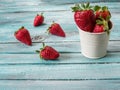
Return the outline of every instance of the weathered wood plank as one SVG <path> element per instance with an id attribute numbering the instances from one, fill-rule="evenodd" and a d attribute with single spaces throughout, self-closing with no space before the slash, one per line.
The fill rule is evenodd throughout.
<path id="1" fill-rule="evenodd" d="M 36 50 L 38 50 L 43 47 L 41 42 L 35 43 L 34 42 L 32 46 L 28 46 L 24 44 L 19 42 L 20 43 L 12 43 L 12 44 L 10 43 L 6 43 L 0 44 L 0 53 L 2 54 L 6 54 L 10 53 L 8 54 L 13 53 L 27 53 L 25 54 L 29 53 L 27 54 L 32 53 L 34 54 Z M 72 42 L 66 41 L 57 42 L 51 41 L 53 42 L 45 42 L 46 45 L 54 47 L 57 51 L 62 52 L 80 52 L 80 42 L 78 41 L 79 42 L 70 41 Z"/>
<path id="2" fill-rule="evenodd" d="M 25 80 L 4 80 L 6 81 L 2 80 L 4 81 L 0 81 L 0 89 L 3 90 L 119 90 L 120 88 L 120 80 L 95 80 L 79 81 L 43 81 L 35 80 L 37 81 Z"/>
<path id="3" fill-rule="evenodd" d="M 30 65 L 32 64 L 39 65 L 44 64 L 42 65 L 47 64 L 52 64 L 50 65 L 54 64 L 52 65 L 57 64 L 105 64 L 109 63 L 107 64 L 112 63 L 110 64 L 115 63 L 120 63 L 120 53 L 108 53 L 106 57 L 96 60 L 90 59 L 87 58 L 82 55 L 80 54 L 82 53 L 60 53 L 60 58 L 59 56 L 58 60 L 52 61 L 48 61 L 42 60 L 39 56 L 39 54 L 24 54 L 26 53 L 22 54 L 22 53 L 20 54 L 0 54 L 0 65 L 10 65 L 8 64 L 12 65 L 15 64 L 19 65 L 23 65 L 30 64 Z"/>
<path id="4" fill-rule="evenodd" d="M 64 41 L 62 42 L 58 42 L 54 43 L 56 42 L 47 43 L 45 44 L 53 47 L 58 51 L 59 51 L 61 55 L 58 61 L 49 61 L 51 62 L 41 60 L 39 57 L 39 55 L 34 51 L 37 50 L 41 47 L 42 47 L 42 43 L 34 43 L 32 47 L 28 46 L 25 45 L 20 43 L 8 44 L 0 44 L 0 64 L 15 64 L 24 63 L 22 64 L 27 63 L 39 64 L 42 63 L 40 64 L 49 63 L 105 63 L 109 62 L 107 63 L 114 62 L 120 62 L 120 46 L 119 48 L 120 42 L 118 41 L 110 41 L 108 47 L 108 55 L 105 57 L 101 59 L 97 60 L 91 60 L 82 56 L 80 52 L 81 52 L 80 49 L 80 44 L 79 40 L 78 42 L 68 42 Z"/>
<path id="5" fill-rule="evenodd" d="M 67 3 L 61 4 L 60 3 L 56 5 L 54 4 L 50 4 L 50 2 L 53 2 L 51 1 L 48 3 L 44 3 L 39 1 L 35 1 L 27 2 L 29 1 L 23 2 L 18 1 L 20 2 L 14 2 L 14 4 L 11 0 L 11 2 L 7 2 L 5 1 L 1 3 L 1 7 L 2 6 L 0 9 L 2 10 L 0 12 L 14 12 L 27 11 L 25 12 L 32 11 L 52 11 L 61 10 L 59 11 L 64 10 L 70 10 L 70 7 L 74 5 L 70 3 L 66 4 Z M 105 5 L 109 6 L 110 8 L 116 11 L 115 7 L 116 8 L 120 9 L 119 8 L 120 3 L 118 2 L 99 2 L 98 0 L 98 3 L 90 3 L 94 5 L 94 4 L 98 4 L 102 6 Z M 57 1 L 59 0 L 55 0 Z M 64 0 L 66 1 L 68 0 Z M 17 4 L 17 8 L 16 6 Z M 59 4 L 59 8 L 58 6 Z"/>
<path id="6" fill-rule="evenodd" d="M 19 42 L 17 43 L 1 43 L 0 46 L 0 54 L 12 54 L 15 53 L 13 54 L 17 53 L 15 54 L 27 53 L 25 54 L 29 53 L 27 54 L 31 53 L 34 54 L 35 52 L 35 50 L 39 50 L 42 46 L 42 42 L 38 42 L 37 41 L 39 41 L 39 39 L 37 40 L 36 38 L 36 42 L 35 44 L 34 42 L 32 46 L 28 46 L 24 44 Z M 68 53 L 66 52 L 71 53 L 75 53 L 73 52 L 77 53 L 81 52 L 81 50 L 80 41 L 70 41 L 62 40 L 64 41 L 60 40 L 62 41 L 51 41 L 51 42 L 49 41 L 45 42 L 46 45 L 51 46 L 57 50 L 58 51 L 62 53 L 62 52 L 64 53 Z M 120 48 L 119 44 L 120 46 L 120 41 L 109 41 L 108 47 L 107 51 L 108 49 L 108 52 L 120 52 Z M 56 38 L 55 36 L 54 38 Z M 62 37 L 61 39 L 63 39 Z"/>
<path id="7" fill-rule="evenodd" d="M 0 65 L 0 79 L 2 80 L 6 79 L 4 80 L 11 79 L 30 79 L 37 80 L 35 79 L 43 80 L 47 80 L 51 79 L 49 80 L 55 79 L 70 80 L 68 79 L 73 80 L 75 79 L 80 80 L 78 79 L 83 80 L 87 80 L 85 79 L 89 80 L 93 79 L 98 80 L 96 79 L 100 80 L 109 79 L 113 80 L 116 79 L 114 80 L 120 79 L 120 75 L 119 72 L 120 68 L 120 64 L 60 64 L 62 65 L 58 64 L 53 65 L 51 64 L 43 64 L 41 65 Z"/>
<path id="8" fill-rule="evenodd" d="M 93 3 L 98 2 L 116 2 L 120 0 L 59 0 L 61 1 L 57 0 L 51 0 L 53 1 L 47 0 L 41 0 L 41 1 L 52 4 L 65 4 L 74 3 L 85 2 L 89 2 Z"/>

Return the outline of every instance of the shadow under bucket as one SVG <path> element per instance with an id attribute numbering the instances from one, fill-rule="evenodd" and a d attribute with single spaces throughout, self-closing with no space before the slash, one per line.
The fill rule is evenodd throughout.
<path id="1" fill-rule="evenodd" d="M 107 53 L 107 48 L 109 40 L 110 33 L 108 34 L 107 32 L 97 33 L 92 33 L 84 31 L 78 28 L 79 29 L 80 39 L 81 48 L 81 52 L 84 56 L 92 59 L 96 59 L 104 57 Z"/>

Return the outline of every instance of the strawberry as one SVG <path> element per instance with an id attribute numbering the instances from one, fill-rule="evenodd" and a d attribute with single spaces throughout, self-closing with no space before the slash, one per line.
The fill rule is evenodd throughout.
<path id="1" fill-rule="evenodd" d="M 96 18 L 97 19 L 101 17 L 108 21 L 108 19 L 109 21 L 111 17 L 110 10 L 109 12 L 108 7 L 105 6 L 101 7 L 97 5 L 94 7 Z"/>
<path id="2" fill-rule="evenodd" d="M 101 25 L 96 24 L 94 29 L 93 32 L 93 33 L 97 33 L 104 32 L 104 27 L 105 26 Z"/>
<path id="3" fill-rule="evenodd" d="M 39 26 L 43 23 L 44 19 L 43 13 L 40 14 L 42 15 L 37 14 L 34 20 L 34 23 L 33 23 L 35 27 L 38 26 Z"/>
<path id="4" fill-rule="evenodd" d="M 109 33 L 109 31 L 111 27 L 109 27 L 108 20 L 107 22 L 104 18 L 100 18 L 96 20 L 96 24 L 93 31 L 94 33 L 98 33 L 107 31 L 108 35 Z"/>
<path id="5" fill-rule="evenodd" d="M 109 19 L 108 24 L 109 29 L 111 29 L 113 25 L 111 21 Z"/>
<path id="6" fill-rule="evenodd" d="M 40 51 L 36 50 L 36 52 L 39 52 L 39 54 L 42 59 L 49 60 L 53 60 L 57 59 L 60 55 L 59 54 L 55 49 L 50 46 L 45 46 L 44 42 L 43 45 L 43 49 L 42 47 Z"/>
<path id="7" fill-rule="evenodd" d="M 54 23 L 53 21 L 53 23 L 48 29 L 48 31 L 50 34 L 62 37 L 65 37 L 66 36 L 65 33 L 61 27 L 58 23 Z"/>
<path id="8" fill-rule="evenodd" d="M 16 38 L 16 39 L 25 44 L 31 46 L 32 44 L 31 38 L 29 32 L 26 28 L 22 27 L 20 29 L 14 33 L 14 35 Z"/>
<path id="9" fill-rule="evenodd" d="M 95 15 L 92 9 L 91 8 L 91 7 L 88 2 L 85 6 L 85 4 L 81 4 L 81 6 L 78 4 L 75 5 L 75 7 L 72 7 L 73 12 L 75 12 L 74 15 L 74 19 L 78 27 L 83 30 L 88 32 L 92 32 L 94 28 L 95 24 L 95 19 L 96 21 L 95 16 Z"/>

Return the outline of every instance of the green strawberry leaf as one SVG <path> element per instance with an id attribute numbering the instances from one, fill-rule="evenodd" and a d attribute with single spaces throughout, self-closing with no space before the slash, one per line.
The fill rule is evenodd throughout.
<path id="1" fill-rule="evenodd" d="M 90 6 L 90 3 L 88 1 L 85 5 L 85 3 L 78 4 L 80 3 L 75 4 L 75 6 L 70 8 L 72 9 L 72 13 L 73 12 L 84 10 L 88 10 L 93 9 L 93 6 Z"/>
<path id="2" fill-rule="evenodd" d="M 98 11 L 102 8 L 101 7 L 97 5 L 94 7 L 94 11 Z"/>
<path id="3" fill-rule="evenodd" d="M 111 17 L 110 15 L 106 17 L 106 20 L 109 21 Z"/>
<path id="4" fill-rule="evenodd" d="M 79 4 L 75 4 L 75 6 L 70 8 L 72 9 L 72 13 L 73 12 L 80 10 L 82 10 L 82 9 Z"/>
<path id="5" fill-rule="evenodd" d="M 102 8 L 103 11 L 108 11 L 108 7 L 104 6 Z"/>
<path id="6" fill-rule="evenodd" d="M 88 2 L 87 1 L 86 8 L 89 8 L 90 3 Z"/>
<path id="7" fill-rule="evenodd" d="M 96 22 L 98 25 L 102 25 L 103 23 L 104 22 L 100 20 L 96 20 Z"/>
<path id="8" fill-rule="evenodd" d="M 40 48 L 40 51 L 44 49 L 42 48 Z"/>
<path id="9" fill-rule="evenodd" d="M 40 53 L 40 51 L 38 50 L 35 51 L 38 53 Z"/>
<path id="10" fill-rule="evenodd" d="M 93 7 L 94 6 L 89 6 L 89 9 L 92 9 Z"/>
<path id="11" fill-rule="evenodd" d="M 84 3 L 82 3 L 81 6 L 84 10 L 86 7 Z"/>

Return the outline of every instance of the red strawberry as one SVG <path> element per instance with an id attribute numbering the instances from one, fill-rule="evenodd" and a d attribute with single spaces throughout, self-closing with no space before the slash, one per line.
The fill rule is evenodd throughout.
<path id="1" fill-rule="evenodd" d="M 89 5 L 89 4 L 88 2 L 85 6 L 85 4 L 81 4 L 81 6 L 78 4 L 75 5 L 75 7 L 72 7 L 73 12 L 75 12 L 74 17 L 74 19 L 76 23 L 79 28 L 85 31 L 92 32 L 94 28 L 95 24 L 95 19 L 96 21 L 95 16 L 95 15 L 93 11 Z"/>
<path id="2" fill-rule="evenodd" d="M 35 28 L 37 26 L 39 26 L 43 23 L 44 19 L 43 13 L 40 14 L 42 15 L 37 14 L 34 20 L 34 24 Z"/>
<path id="3" fill-rule="evenodd" d="M 93 31 L 95 33 L 105 32 L 106 31 L 109 35 L 110 26 L 109 28 L 108 20 L 107 22 L 104 18 L 100 18 L 96 20 L 96 24 Z"/>
<path id="4" fill-rule="evenodd" d="M 113 25 L 111 21 L 109 19 L 108 24 L 109 29 L 111 29 Z"/>
<path id="5" fill-rule="evenodd" d="M 108 7 L 105 6 L 101 7 L 97 5 L 97 6 L 94 7 L 95 12 L 96 16 L 96 20 L 97 19 L 101 17 L 108 21 L 109 21 L 109 20 L 111 17 L 110 10 L 109 12 Z"/>
<path id="6" fill-rule="evenodd" d="M 22 27 L 20 29 L 14 33 L 14 35 L 16 38 L 16 39 L 25 44 L 31 46 L 29 45 L 33 45 L 32 44 L 31 38 L 29 32 L 26 28 Z"/>
<path id="7" fill-rule="evenodd" d="M 48 28 L 48 32 L 51 34 L 62 37 L 65 37 L 66 36 L 65 33 L 61 27 L 58 23 L 54 23 L 53 21 L 53 24 Z"/>
<path id="8" fill-rule="evenodd" d="M 43 49 L 42 47 L 40 51 L 36 50 L 38 52 L 39 52 L 41 58 L 47 60 L 54 60 L 58 58 L 60 56 L 58 52 L 53 48 L 49 46 L 45 46 L 43 42 Z"/>
<path id="9" fill-rule="evenodd" d="M 96 24 L 94 29 L 93 32 L 96 33 L 104 32 L 104 27 L 105 26 Z"/>

